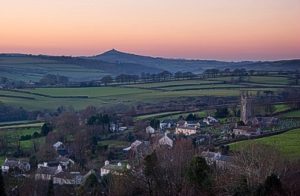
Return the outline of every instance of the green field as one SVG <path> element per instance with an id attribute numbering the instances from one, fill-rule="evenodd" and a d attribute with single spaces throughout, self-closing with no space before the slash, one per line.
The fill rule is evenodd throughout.
<path id="1" fill-rule="evenodd" d="M 240 96 L 240 91 L 244 88 L 230 89 L 213 89 L 192 90 L 170 91 L 165 91 L 131 88 L 109 87 L 95 87 L 91 88 L 43 88 L 32 90 L 30 91 L 33 92 L 40 93 L 45 95 L 60 96 L 75 96 L 73 97 L 69 97 L 55 98 L 29 94 L 27 93 L 17 92 L 18 96 L 30 97 L 34 99 L 28 99 L 21 97 L 1 97 L 1 94 L 13 93 L 4 90 L 0 90 L 0 102 L 18 107 L 22 107 L 29 110 L 35 110 L 50 109 L 54 110 L 61 106 L 71 106 L 76 109 L 82 109 L 90 105 L 99 106 L 104 106 L 116 104 L 134 104 L 139 102 L 150 103 L 166 100 L 173 98 L 184 97 L 207 96 L 218 96 L 222 97 L 231 96 Z M 265 90 L 271 90 L 275 91 L 279 89 L 265 88 L 246 88 L 250 91 Z M 76 97 L 77 96 L 88 96 L 88 98 Z"/>
<path id="2" fill-rule="evenodd" d="M 133 105 L 137 103 L 155 103 L 183 97 L 212 96 L 224 97 L 231 96 L 240 96 L 240 90 L 257 91 L 264 91 L 268 90 L 273 91 L 277 91 L 285 87 L 281 85 L 285 85 L 288 78 L 284 77 L 266 76 L 251 76 L 249 80 L 257 83 L 253 84 L 249 83 L 233 84 L 226 84 L 223 82 L 230 81 L 230 77 L 225 77 L 211 78 L 208 80 L 186 80 L 162 82 L 138 84 L 103 87 L 69 88 L 45 88 L 27 89 L 15 91 L 0 90 L 0 102 L 18 107 L 22 107 L 29 110 L 40 110 L 47 109 L 54 110 L 61 106 L 72 107 L 76 109 L 82 109 L 90 105 L 98 106 L 99 107 L 120 104 Z"/>
<path id="3" fill-rule="evenodd" d="M 286 104 L 279 104 L 274 106 L 275 108 L 274 114 L 275 113 L 284 112 L 290 109 L 290 107 Z"/>
<path id="4" fill-rule="evenodd" d="M 198 115 L 201 118 L 207 117 L 208 113 L 208 111 L 200 111 L 196 112 L 187 112 L 176 114 L 170 115 L 163 117 L 158 118 L 161 120 L 168 119 L 177 119 L 181 116 L 185 118 L 190 114 L 192 114 L 190 113 L 194 114 Z"/>
<path id="5" fill-rule="evenodd" d="M 281 117 L 292 118 L 300 118 L 300 110 L 295 110 L 297 111 L 292 111 L 282 114 Z"/>
<path id="6" fill-rule="evenodd" d="M 21 121 L 16 121 L 4 122 L 0 122 L 0 127 L 2 126 L 15 125 L 19 125 L 30 124 L 37 123 L 40 121 L 32 120 L 25 120 Z"/>
<path id="7" fill-rule="evenodd" d="M 33 147 L 34 142 L 37 142 L 35 143 L 40 144 L 44 142 L 45 141 L 45 137 L 41 137 L 39 138 L 33 139 L 24 141 L 20 141 L 20 146 L 22 150 L 31 150 Z"/>
<path id="8" fill-rule="evenodd" d="M 24 128 L 8 129 L 1 129 L 0 132 L 0 136 L 4 137 L 6 138 L 8 142 L 13 142 L 18 141 L 19 138 L 23 135 L 31 135 L 35 132 L 40 132 L 40 127 L 27 127 L 29 128 Z"/>
<path id="9" fill-rule="evenodd" d="M 30 128 L 41 128 L 41 126 L 45 123 L 39 122 L 37 123 L 32 123 L 26 124 L 28 123 L 22 124 L 13 125 L 9 125 L 1 126 L 0 124 L 0 130 L 3 129 L 14 129 L 25 128 L 23 129 Z"/>
<path id="10" fill-rule="evenodd" d="M 237 150 L 243 146 L 248 144 L 252 142 L 256 142 L 273 146 L 279 149 L 282 154 L 288 158 L 293 159 L 299 159 L 300 157 L 300 129 L 295 129 L 279 135 L 278 135 L 252 140 L 243 141 L 230 144 L 230 148 L 235 151 L 236 150 Z"/>
<path id="11" fill-rule="evenodd" d="M 142 120 L 154 118 L 160 118 L 162 116 L 171 116 L 175 114 L 182 113 L 179 111 L 174 111 L 172 112 L 165 112 L 152 114 L 146 115 L 137 116 L 136 119 L 137 120 Z"/>
<path id="12" fill-rule="evenodd" d="M 29 140 L 21 141 L 20 140 L 21 136 L 30 135 L 32 136 L 34 132 L 40 133 L 41 129 L 41 127 L 43 123 L 34 123 L 28 124 L 26 121 L 24 124 L 20 124 L 14 125 L 4 126 L 0 127 L 0 137 L 4 139 L 6 141 L 9 151 L 5 153 L 12 154 L 17 149 L 18 145 L 20 145 L 20 149 L 29 152 L 33 149 L 33 145 L 34 143 L 38 144 L 43 142 L 45 138 L 45 137 L 34 138 Z M 0 157 L 0 162 L 3 161 L 3 156 Z"/>
<path id="13" fill-rule="evenodd" d="M 224 88 L 222 89 L 231 88 L 238 88 L 244 87 L 246 86 L 242 85 L 226 84 L 208 84 L 204 85 L 184 85 L 180 86 L 164 87 L 160 87 L 160 89 L 167 90 L 171 90 L 169 91 L 176 90 L 191 90 L 195 89 L 199 90 L 204 89 L 218 89 Z"/>
<path id="14" fill-rule="evenodd" d="M 99 147 L 100 146 L 103 146 L 108 145 L 109 148 L 124 148 L 129 146 L 130 144 L 129 142 L 117 140 L 106 140 L 98 142 Z"/>
<path id="15" fill-rule="evenodd" d="M 29 81 L 39 81 L 42 76 L 46 74 L 61 74 L 68 77 L 72 80 L 80 80 L 80 81 L 99 78 L 107 74 L 99 69 L 95 69 L 91 68 L 87 69 L 85 67 L 75 64 L 65 63 L 62 61 L 53 60 L 40 58 L 36 56 L 35 57 L 25 56 L 19 56 L 17 57 L 0 57 L 0 67 L 2 71 L 1 76 L 6 77 L 11 79 Z"/>

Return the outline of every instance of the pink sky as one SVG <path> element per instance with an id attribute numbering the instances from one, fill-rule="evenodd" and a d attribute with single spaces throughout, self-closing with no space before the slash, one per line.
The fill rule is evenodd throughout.
<path id="1" fill-rule="evenodd" d="M 300 58 L 300 0 L 295 0 L 5 0 L 0 7 L 0 54 L 5 52 L 62 55 L 95 55 L 113 48 L 123 51 L 146 55 L 170 57 L 227 60 L 268 60 Z"/>

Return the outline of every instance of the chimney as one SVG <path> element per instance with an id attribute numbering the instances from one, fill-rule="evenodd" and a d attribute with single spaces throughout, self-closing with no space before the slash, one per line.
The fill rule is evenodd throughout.
<path id="1" fill-rule="evenodd" d="M 109 161 L 107 159 L 105 162 L 105 166 L 108 165 L 109 165 Z"/>

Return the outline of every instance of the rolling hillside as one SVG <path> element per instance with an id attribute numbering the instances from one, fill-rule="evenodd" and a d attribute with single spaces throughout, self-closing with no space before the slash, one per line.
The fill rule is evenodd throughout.
<path id="1" fill-rule="evenodd" d="M 75 57 L 53 56 L 37 55 L 9 54 L 0 54 L 0 72 L 2 77 L 6 77 L 11 79 L 29 81 L 36 81 L 46 74 L 57 74 L 69 77 L 71 81 L 87 81 L 95 79 L 99 79 L 105 75 L 133 74 L 139 74 L 142 72 L 157 73 L 163 70 L 132 63 L 113 63 L 97 60 Z"/>
<path id="2" fill-rule="evenodd" d="M 157 73 L 166 70 L 174 73 L 178 71 L 187 72 L 200 73 L 207 69 L 215 68 L 222 69 L 228 68 L 232 69 L 239 68 L 244 68 L 248 69 L 277 71 L 282 70 L 290 70 L 294 71 L 300 68 L 300 60 L 290 60 L 271 62 L 253 62 L 249 61 L 241 62 L 226 62 L 211 60 L 193 60 L 177 59 L 157 58 L 126 53 L 115 50 L 111 50 L 99 55 L 88 57 L 78 57 L 56 56 L 36 55 L 14 54 L 0 54 L 0 77 L 6 77 L 11 79 L 27 81 L 37 81 L 46 74 L 57 74 L 69 77 L 71 81 L 87 81 L 99 79 L 106 75 L 110 75 L 115 76 L 121 74 L 141 74 L 142 72 L 149 73 Z"/>
<path id="3" fill-rule="evenodd" d="M 90 57 L 90 59 L 102 60 L 107 62 L 116 63 L 131 63 L 149 66 L 150 67 L 167 70 L 174 73 L 175 72 L 180 71 L 184 72 L 188 71 L 196 73 L 200 73 L 207 69 L 215 68 L 222 69 L 229 68 L 233 69 L 238 68 L 242 68 L 258 70 L 269 70 L 273 71 L 286 70 L 300 70 L 300 60 L 294 60 L 272 61 L 250 61 L 234 62 L 230 62 L 211 60 L 198 60 L 176 59 L 172 59 L 156 57 L 144 56 L 122 52 L 113 49 L 102 54 Z"/>

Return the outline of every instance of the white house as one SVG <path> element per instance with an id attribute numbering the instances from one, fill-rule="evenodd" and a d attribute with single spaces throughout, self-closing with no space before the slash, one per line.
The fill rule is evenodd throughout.
<path id="1" fill-rule="evenodd" d="M 126 164 L 121 164 L 123 163 L 119 162 L 116 164 L 110 164 L 109 160 L 105 161 L 105 165 L 101 168 L 101 174 L 99 175 L 104 176 L 110 173 L 111 173 L 115 175 L 123 175 L 121 174 L 127 170 L 130 170 L 131 168 L 131 166 L 130 165 L 125 163 Z"/>
<path id="2" fill-rule="evenodd" d="M 118 130 L 120 132 L 122 132 L 128 129 L 129 128 L 122 126 L 124 127 L 119 127 Z"/>
<path id="3" fill-rule="evenodd" d="M 218 120 L 215 118 L 211 116 L 207 116 L 209 117 L 203 119 L 203 122 L 207 124 L 208 125 L 215 124 L 213 123 L 218 123 Z"/>
<path id="4" fill-rule="evenodd" d="M 43 165 L 38 165 L 38 168 L 35 175 L 35 180 L 51 180 L 53 176 L 54 176 L 62 172 L 63 172 L 62 166 L 60 165 L 59 165 L 56 167 L 48 167 L 46 163 Z"/>
<path id="5" fill-rule="evenodd" d="M 61 147 L 63 147 L 63 143 L 59 141 L 57 142 L 54 144 L 53 143 L 53 147 L 56 151 Z"/>
<path id="6" fill-rule="evenodd" d="M 9 172 L 9 169 L 18 169 L 22 172 L 26 172 L 30 171 L 31 167 L 29 163 L 25 161 L 19 160 L 12 160 L 12 159 L 10 160 L 6 158 L 2 166 L 1 167 L 2 172 L 5 173 Z"/>

